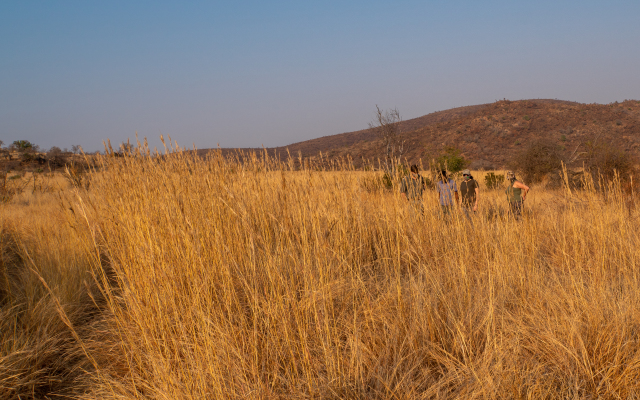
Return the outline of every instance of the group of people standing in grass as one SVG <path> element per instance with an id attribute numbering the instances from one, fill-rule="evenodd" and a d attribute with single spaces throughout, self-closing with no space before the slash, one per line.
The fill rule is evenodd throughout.
<path id="1" fill-rule="evenodd" d="M 441 213 L 443 217 L 448 217 L 452 212 L 455 206 L 459 205 L 462 212 L 471 222 L 471 215 L 477 212 L 480 195 L 479 184 L 472 176 L 470 170 L 466 169 L 462 171 L 463 180 L 460 184 L 459 190 L 456 182 L 448 176 L 446 170 L 441 170 L 436 178 L 436 185 Z M 403 178 L 400 190 L 402 194 L 412 205 L 412 213 L 423 213 L 422 195 L 426 185 L 424 178 L 420 176 L 418 166 L 413 164 L 410 169 L 410 175 Z M 529 190 L 528 186 L 517 180 L 514 172 L 508 170 L 506 174 L 508 185 L 505 191 L 511 214 L 518 220 L 521 215 L 524 201 Z"/>

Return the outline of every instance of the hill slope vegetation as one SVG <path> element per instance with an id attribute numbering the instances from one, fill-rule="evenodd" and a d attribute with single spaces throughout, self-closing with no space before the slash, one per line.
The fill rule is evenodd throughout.
<path id="1" fill-rule="evenodd" d="M 559 100 L 538 99 L 514 101 L 504 100 L 493 103 L 463 107 L 437 112 L 401 122 L 406 141 L 406 160 L 411 163 L 422 161 L 426 163 L 446 148 L 452 146 L 460 149 L 462 155 L 472 161 L 472 168 L 491 169 L 505 167 L 512 154 L 531 141 L 542 139 L 557 144 L 563 154 L 568 157 L 588 141 L 601 140 L 630 153 L 637 158 L 640 154 L 640 101 L 630 100 L 608 104 L 586 104 Z M 351 157 L 356 168 L 362 166 L 364 159 L 374 163 L 384 154 L 372 129 L 357 131 L 322 137 L 285 146 L 267 149 L 270 154 L 278 153 L 282 158 L 288 154 L 310 158 L 317 158 L 321 152 L 328 159 Z M 237 149 L 222 149 L 228 153 Z M 241 149 L 262 151 L 264 149 Z M 207 149 L 199 151 L 207 153 Z"/>

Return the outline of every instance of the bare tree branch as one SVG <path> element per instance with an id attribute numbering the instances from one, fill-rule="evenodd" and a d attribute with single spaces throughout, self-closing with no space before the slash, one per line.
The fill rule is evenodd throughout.
<path id="1" fill-rule="evenodd" d="M 381 110 L 376 104 L 376 109 L 375 120 L 369 124 L 369 128 L 373 130 L 374 133 L 380 141 L 381 151 L 384 155 L 384 159 L 386 172 L 391 173 L 395 171 L 395 166 L 400 162 L 405 150 L 404 146 L 405 140 L 401 128 L 400 123 L 402 119 L 399 112 L 396 108 L 385 111 Z"/>

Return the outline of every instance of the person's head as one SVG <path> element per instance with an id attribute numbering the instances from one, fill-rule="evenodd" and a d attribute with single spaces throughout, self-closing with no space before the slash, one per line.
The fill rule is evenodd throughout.
<path id="1" fill-rule="evenodd" d="M 506 179 L 512 181 L 514 181 L 516 178 L 515 173 L 512 171 L 507 171 L 506 174 Z"/>
<path id="2" fill-rule="evenodd" d="M 472 179 L 472 177 L 469 169 L 466 169 L 462 171 L 463 178 L 464 180 L 468 180 Z"/>
<path id="3" fill-rule="evenodd" d="M 448 181 L 447 180 L 447 174 L 446 170 L 441 170 L 440 173 L 440 179 L 444 182 Z"/>
<path id="4" fill-rule="evenodd" d="M 418 175 L 419 174 L 419 170 L 418 166 L 414 164 L 415 165 L 411 165 L 410 170 L 410 171 L 412 175 L 414 174 Z"/>

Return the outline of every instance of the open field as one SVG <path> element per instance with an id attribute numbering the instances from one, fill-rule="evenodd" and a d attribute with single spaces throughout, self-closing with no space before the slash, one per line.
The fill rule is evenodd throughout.
<path id="1" fill-rule="evenodd" d="M 191 153 L 175 153 L 163 158 L 142 157 L 102 158 L 89 186 L 71 187 L 61 176 L 46 190 L 28 190 L 3 204 L 0 214 L 2 257 L 0 267 L 0 398 L 168 399 L 375 398 L 385 399 L 490 398 L 640 398 L 640 264 L 639 215 L 634 196 L 613 185 L 605 191 L 531 188 L 525 220 L 518 223 L 500 212 L 506 208 L 503 190 L 482 190 L 481 209 L 472 226 L 457 214 L 448 223 L 438 219 L 435 192 L 425 192 L 425 217 L 414 217 L 401 195 L 377 185 L 377 172 L 290 170 L 289 164 L 256 158 L 242 166 L 213 155 L 204 160 Z"/>

